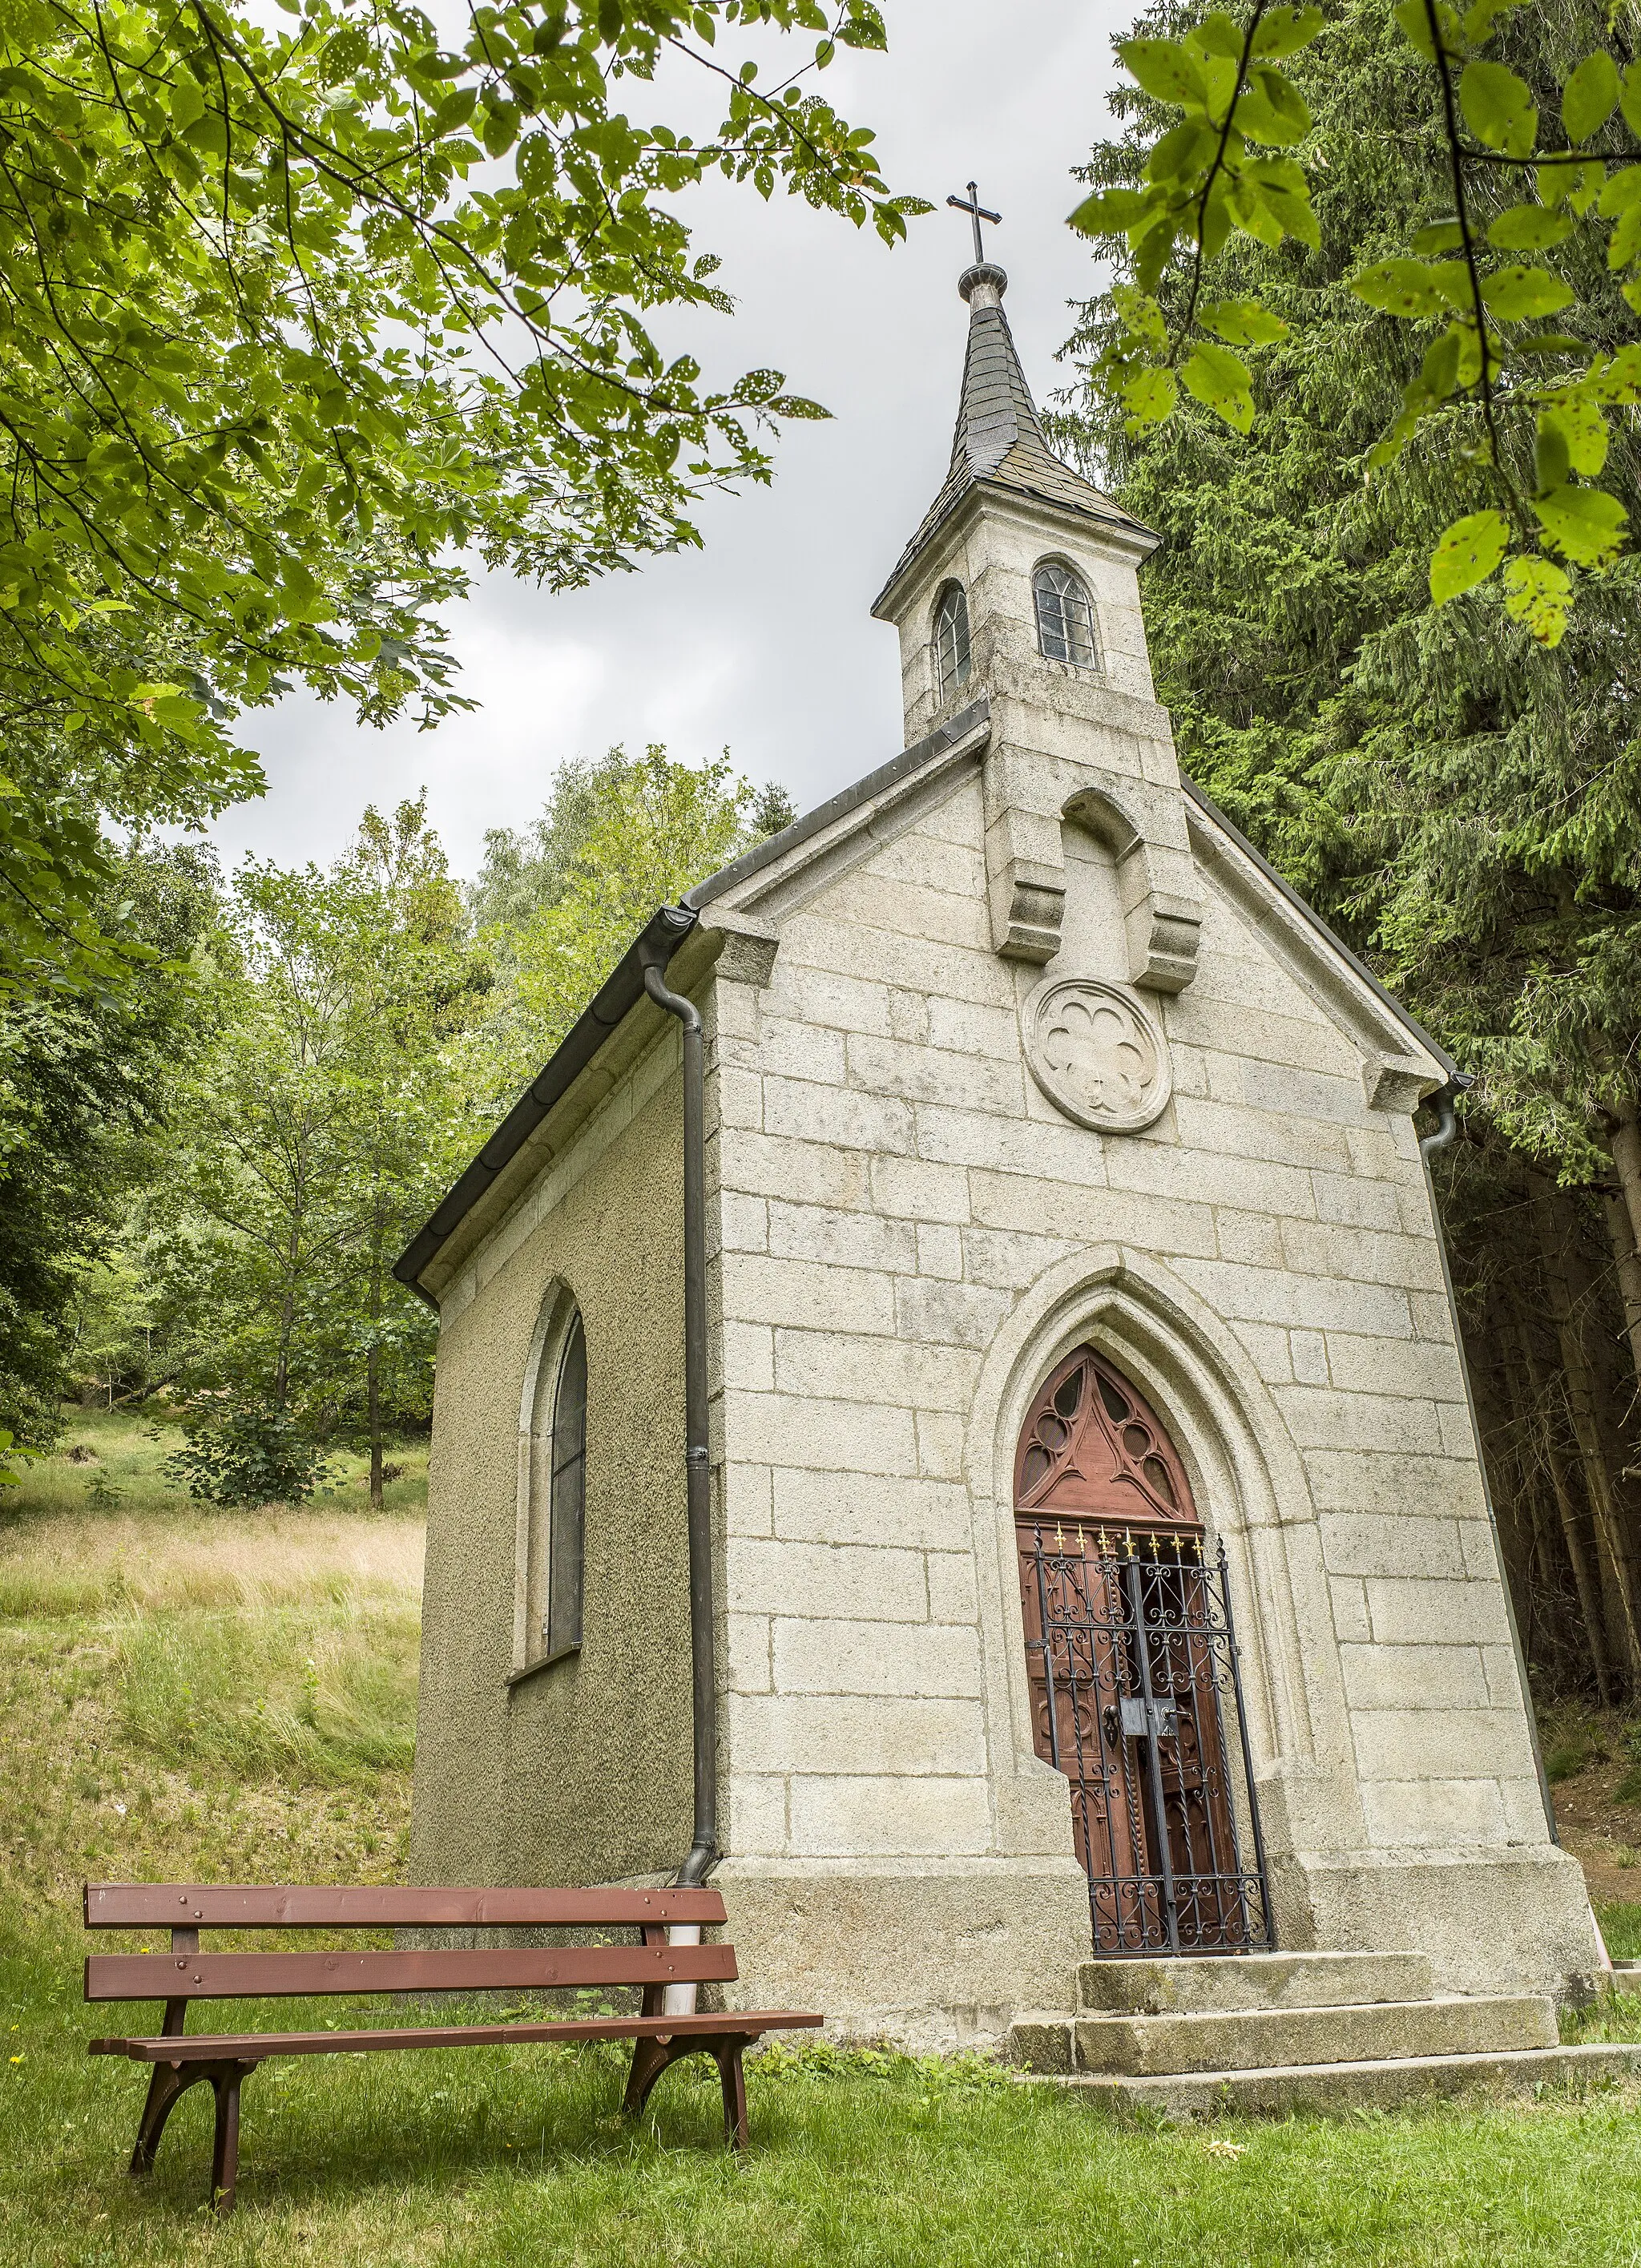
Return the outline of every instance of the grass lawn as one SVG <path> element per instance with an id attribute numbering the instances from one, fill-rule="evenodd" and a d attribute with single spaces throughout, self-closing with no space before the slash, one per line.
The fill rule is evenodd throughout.
<path id="1" fill-rule="evenodd" d="M 178 2263 L 533 2264 L 646 2268 L 1083 2263 L 1130 2268 L 1232 2268 L 1242 2263 L 1641 2264 L 1641 2128 L 1633 2089 L 1416 2113 L 1174 2129 L 1120 2121 L 974 2061 L 935 2064 L 828 2049 L 776 2051 L 751 2068 L 752 2151 L 738 2161 L 722 2152 L 716 2075 L 703 2063 L 666 2075 L 638 2131 L 618 2121 L 622 2055 L 537 2048 L 271 2064 L 246 2086 L 238 2215 L 221 2225 L 207 2212 L 210 2090 L 191 2092 L 173 2118 L 151 2180 L 125 2178 L 146 2072 L 84 2051 L 97 2031 L 154 2027 L 158 2010 L 85 2007 L 77 1898 L 81 1878 L 390 1879 L 403 1865 L 422 1538 L 416 1471 L 386 1515 L 372 1519 L 352 1483 L 304 1512 L 216 1513 L 167 1493 L 143 1423 L 91 1415 L 65 1438 L 92 1447 L 97 1467 L 54 1457 L 0 1508 L 0 2257 L 22 2268 Z M 323 2026 L 353 2020 L 352 2003 L 235 2009 L 234 2023 Z M 1635 2036 L 1641 2002 L 1583 2028 Z M 363 2021 L 396 2021 L 382 2003 L 361 2003 Z M 89 1502 L 97 1469 L 120 1500 Z"/>
<path id="2" fill-rule="evenodd" d="M 1632 2264 L 1641 2259 L 1641 2133 L 1632 2095 L 1328 2121 L 1240 2122 L 1179 2131 L 1122 2123 L 981 2066 L 930 2066 L 898 2058 L 804 2053 L 751 2070 L 753 2149 L 739 2161 L 720 2148 L 717 2085 L 689 2066 L 664 2078 L 642 2130 L 618 2122 L 622 2058 L 609 2051 L 490 2051 L 271 2065 L 246 2086 L 239 2213 L 217 2226 L 202 2206 L 209 2165 L 210 2090 L 195 2091 L 174 2114 L 153 2178 L 133 2183 L 123 2172 L 146 2074 L 82 2051 L 95 2019 L 79 2006 L 75 1942 L 33 1930 L 0 1955 L 11 2031 L 0 2192 L 7 2257 L 33 2267 L 178 2262 L 581 2264 L 598 2268 L 792 2264 L 1111 2264 L 1113 2268 L 1227 2268 L 1241 2263 Z"/>

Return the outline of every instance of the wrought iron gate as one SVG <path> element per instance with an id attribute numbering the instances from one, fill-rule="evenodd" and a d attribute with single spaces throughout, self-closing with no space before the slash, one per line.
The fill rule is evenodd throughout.
<path id="1" fill-rule="evenodd" d="M 1078 1850 L 1088 1875 L 1094 1951 L 1105 1955 L 1269 1950 L 1275 1942 L 1223 1547 L 1210 1561 L 1198 1535 L 1112 1534 L 1085 1524 L 1020 1519 L 1019 1535 L 1027 1654 L 1038 1750 L 1070 1779 Z M 1226 1719 L 1234 1721 L 1238 1773 L 1232 1776 Z"/>

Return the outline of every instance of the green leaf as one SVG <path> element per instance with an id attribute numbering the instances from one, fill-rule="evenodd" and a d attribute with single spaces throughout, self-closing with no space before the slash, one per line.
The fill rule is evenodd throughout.
<path id="1" fill-rule="evenodd" d="M 1536 488 L 1541 495 L 1548 496 L 1566 484 L 1571 469 L 1569 450 L 1564 433 L 1554 422 L 1540 416 L 1535 431 L 1534 473 Z"/>
<path id="2" fill-rule="evenodd" d="M 1129 335 L 1161 353 L 1167 351 L 1168 337 L 1166 326 L 1156 299 L 1126 284 L 1115 286 L 1111 295 L 1114 307 Z"/>
<path id="3" fill-rule="evenodd" d="M 1474 4 L 1466 11 L 1462 26 L 1463 38 L 1473 47 L 1483 46 L 1490 37 L 1498 19 L 1524 4 L 1522 0 L 1474 0 Z"/>
<path id="4" fill-rule="evenodd" d="M 1564 204 L 1578 217 L 1586 213 L 1601 191 L 1606 177 L 1604 166 L 1598 161 L 1570 160 L 1539 162 L 1534 170 L 1539 196 L 1547 206 L 1556 207 Z"/>
<path id="5" fill-rule="evenodd" d="M 171 85 L 168 102 L 169 122 L 173 132 L 181 134 L 202 116 L 206 107 L 205 96 L 200 85 L 191 76 L 180 75 Z"/>
<path id="6" fill-rule="evenodd" d="M 1408 320 L 1442 313 L 1462 300 L 1456 296 L 1461 285 L 1468 292 L 1468 279 L 1462 262 L 1433 263 L 1405 258 L 1394 258 L 1375 263 L 1348 280 L 1351 293 L 1371 306 Z"/>
<path id="7" fill-rule="evenodd" d="M 1572 232 L 1572 220 L 1564 212 L 1552 210 L 1539 203 L 1527 202 L 1508 208 L 1496 217 L 1488 229 L 1488 242 L 1504 250 L 1541 251 L 1565 239 Z"/>
<path id="8" fill-rule="evenodd" d="M 1236 127 L 1252 140 L 1274 147 L 1288 147 L 1302 140 L 1311 129 L 1311 113 L 1298 91 L 1283 74 L 1269 68 L 1258 68 L 1250 74 L 1250 85 L 1237 106 Z"/>
<path id="9" fill-rule="evenodd" d="M 1630 165 L 1606 178 L 1598 203 L 1600 211 L 1606 216 L 1617 216 L 1641 200 L 1641 165 Z"/>
<path id="10" fill-rule="evenodd" d="M 1190 181 L 1211 160 L 1218 145 L 1218 134 L 1201 114 L 1188 116 L 1160 137 L 1146 163 L 1146 179 L 1153 183 Z"/>
<path id="11" fill-rule="evenodd" d="M 1427 63 L 1435 63 L 1436 55 L 1431 38 L 1429 13 L 1424 0 L 1401 0 L 1393 11 L 1394 19 L 1412 46 Z M 1456 54 L 1464 43 L 1458 17 L 1453 8 L 1444 0 L 1436 11 L 1445 51 Z"/>
<path id="12" fill-rule="evenodd" d="M 1621 215 L 1608 245 L 1608 263 L 1610 269 L 1616 271 L 1630 264 L 1641 253 L 1641 202 L 1630 204 Z"/>
<path id="13" fill-rule="evenodd" d="M 1248 346 L 1277 342 L 1288 335 L 1289 325 L 1252 298 L 1211 302 L 1199 307 L 1197 320 L 1218 338 L 1233 346 Z"/>
<path id="14" fill-rule="evenodd" d="M 1563 122 L 1570 142 L 1577 144 L 1589 140 L 1607 122 L 1620 99 L 1619 71 L 1609 52 L 1597 48 L 1573 70 L 1564 85 L 1562 109 Z"/>
<path id="15" fill-rule="evenodd" d="M 1275 166 L 1287 160 L 1267 160 L 1248 167 L 1239 188 L 1240 196 L 1256 201 L 1277 225 L 1278 242 L 1284 232 L 1312 248 L 1320 249 L 1321 229 L 1301 176 L 1301 185 L 1297 188 L 1270 175 Z M 1249 232 L 1269 241 L 1258 226 L 1243 222 Z"/>
<path id="16" fill-rule="evenodd" d="M 1463 242 L 1463 230 L 1456 218 L 1446 218 L 1426 224 L 1418 229 L 1412 239 L 1411 248 L 1415 254 L 1427 256 L 1439 253 L 1461 249 Z"/>
<path id="17" fill-rule="evenodd" d="M 1622 114 L 1632 132 L 1641 138 L 1641 58 L 1627 64 L 1623 76 L 1619 98 Z"/>
<path id="18" fill-rule="evenodd" d="M 1501 63 L 1480 61 L 1467 64 L 1461 77 L 1459 92 L 1464 118 L 1484 147 L 1524 158 L 1532 151 L 1537 131 L 1537 111 L 1527 83 Z"/>
<path id="19" fill-rule="evenodd" d="M 1577 295 L 1566 282 L 1546 269 L 1517 263 L 1505 267 L 1483 280 L 1482 293 L 1488 312 L 1498 320 L 1516 320 L 1550 314 L 1571 304 Z"/>
<path id="20" fill-rule="evenodd" d="M 1188 36 L 1187 45 L 1203 55 L 1214 55 L 1240 60 L 1245 35 L 1242 27 L 1233 18 L 1221 11 L 1215 11 L 1206 15 Z"/>
<path id="21" fill-rule="evenodd" d="M 1592 383 L 1598 400 L 1631 405 L 1641 399 L 1641 342 L 1630 342 L 1599 366 L 1593 374 Z"/>
<path id="22" fill-rule="evenodd" d="M 1461 358 L 1464 338 L 1459 329 L 1451 327 L 1430 345 L 1422 361 L 1421 379 L 1431 401 L 1444 401 L 1461 387 Z"/>
<path id="23" fill-rule="evenodd" d="M 1285 233 L 1283 225 L 1266 202 L 1266 193 L 1258 183 L 1244 180 L 1232 189 L 1226 206 L 1236 226 L 1256 240 L 1273 248 L 1280 245 Z"/>
<path id="24" fill-rule="evenodd" d="M 1583 393 L 1572 393 L 1542 409 L 1538 422 L 1539 436 L 1555 432 L 1564 464 L 1579 475 L 1592 479 L 1601 472 L 1607 457 L 1609 436 L 1600 402 Z M 1540 481 L 1543 488 L 1556 483 Z"/>
<path id="25" fill-rule="evenodd" d="M 1145 191 L 1125 188 L 1111 188 L 1093 193 L 1078 205 L 1069 217 L 1069 225 L 1079 232 L 1089 236 L 1123 234 L 1152 207 L 1153 201 Z"/>
<path id="26" fill-rule="evenodd" d="M 1136 434 L 1161 424 L 1177 407 L 1178 386 L 1174 372 L 1165 367 L 1149 366 L 1133 372 L 1123 382 L 1120 393 L 1127 413 L 1127 430 Z"/>
<path id="27" fill-rule="evenodd" d="M 1568 485 L 1532 499 L 1532 507 L 1544 529 L 1546 539 L 1575 564 L 1593 570 L 1610 564 L 1619 550 L 1627 525 L 1627 513 L 1616 497 L 1600 489 Z"/>
<path id="28" fill-rule="evenodd" d="M 1207 107 L 1208 92 L 1201 64 L 1181 43 L 1169 40 L 1131 39 L 1116 42 L 1117 55 L 1143 90 L 1159 100 L 1181 107 Z"/>
<path id="29" fill-rule="evenodd" d="M 1219 416 L 1236 431 L 1246 434 L 1253 422 L 1254 409 L 1248 370 L 1240 357 L 1223 347 L 1201 342 L 1179 372 L 1181 382 L 1197 401 Z"/>
<path id="30" fill-rule="evenodd" d="M 1573 588 L 1570 579 L 1562 570 L 1541 556 L 1518 556 L 1508 563 L 1503 575 L 1506 613 L 1524 624 L 1536 642 L 1553 648 L 1564 635 Z"/>
<path id="31" fill-rule="evenodd" d="M 1498 566 L 1508 545 L 1510 532 L 1505 515 L 1496 511 L 1483 511 L 1459 519 L 1446 529 L 1431 560 L 1429 577 L 1432 601 L 1439 607 L 1486 578 Z"/>
<path id="32" fill-rule="evenodd" d="M 1255 59 L 1278 58 L 1298 52 L 1318 38 L 1326 22 L 1321 9 L 1313 6 L 1301 7 L 1280 6 L 1268 10 L 1255 32 L 1251 53 Z"/>

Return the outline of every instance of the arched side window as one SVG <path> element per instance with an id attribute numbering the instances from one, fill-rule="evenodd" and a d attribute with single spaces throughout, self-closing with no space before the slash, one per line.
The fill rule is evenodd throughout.
<path id="1" fill-rule="evenodd" d="M 1040 649 L 1045 658 L 1091 669 L 1098 666 L 1099 658 L 1092 603 L 1084 583 L 1068 567 L 1050 561 L 1037 567 L 1033 578 Z"/>
<path id="2" fill-rule="evenodd" d="M 938 694 L 940 700 L 966 681 L 970 669 L 970 638 L 966 596 L 961 585 L 954 582 L 947 585 L 939 596 L 934 616 L 933 649 Z"/>
<path id="3" fill-rule="evenodd" d="M 582 1636 L 587 1397 L 586 1337 L 578 1307 L 565 1298 L 541 1345 L 530 1407 L 525 1555 L 524 1621 L 521 1668 L 554 1658 L 579 1646 Z"/>

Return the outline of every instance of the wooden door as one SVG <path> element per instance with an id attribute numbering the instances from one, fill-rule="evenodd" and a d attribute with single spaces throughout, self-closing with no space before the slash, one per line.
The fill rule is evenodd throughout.
<path id="1" fill-rule="evenodd" d="M 1069 1778 L 1077 1849 L 1089 1879 L 1097 1950 L 1164 1950 L 1175 1942 L 1201 1949 L 1247 1942 L 1237 1918 L 1247 1914 L 1228 1789 L 1218 1691 L 1211 1582 L 1188 1477 L 1161 1423 L 1133 1386 L 1093 1349 L 1085 1346 L 1061 1364 L 1042 1388 L 1022 1433 L 1016 1464 L 1016 1524 L 1036 1752 Z"/>

